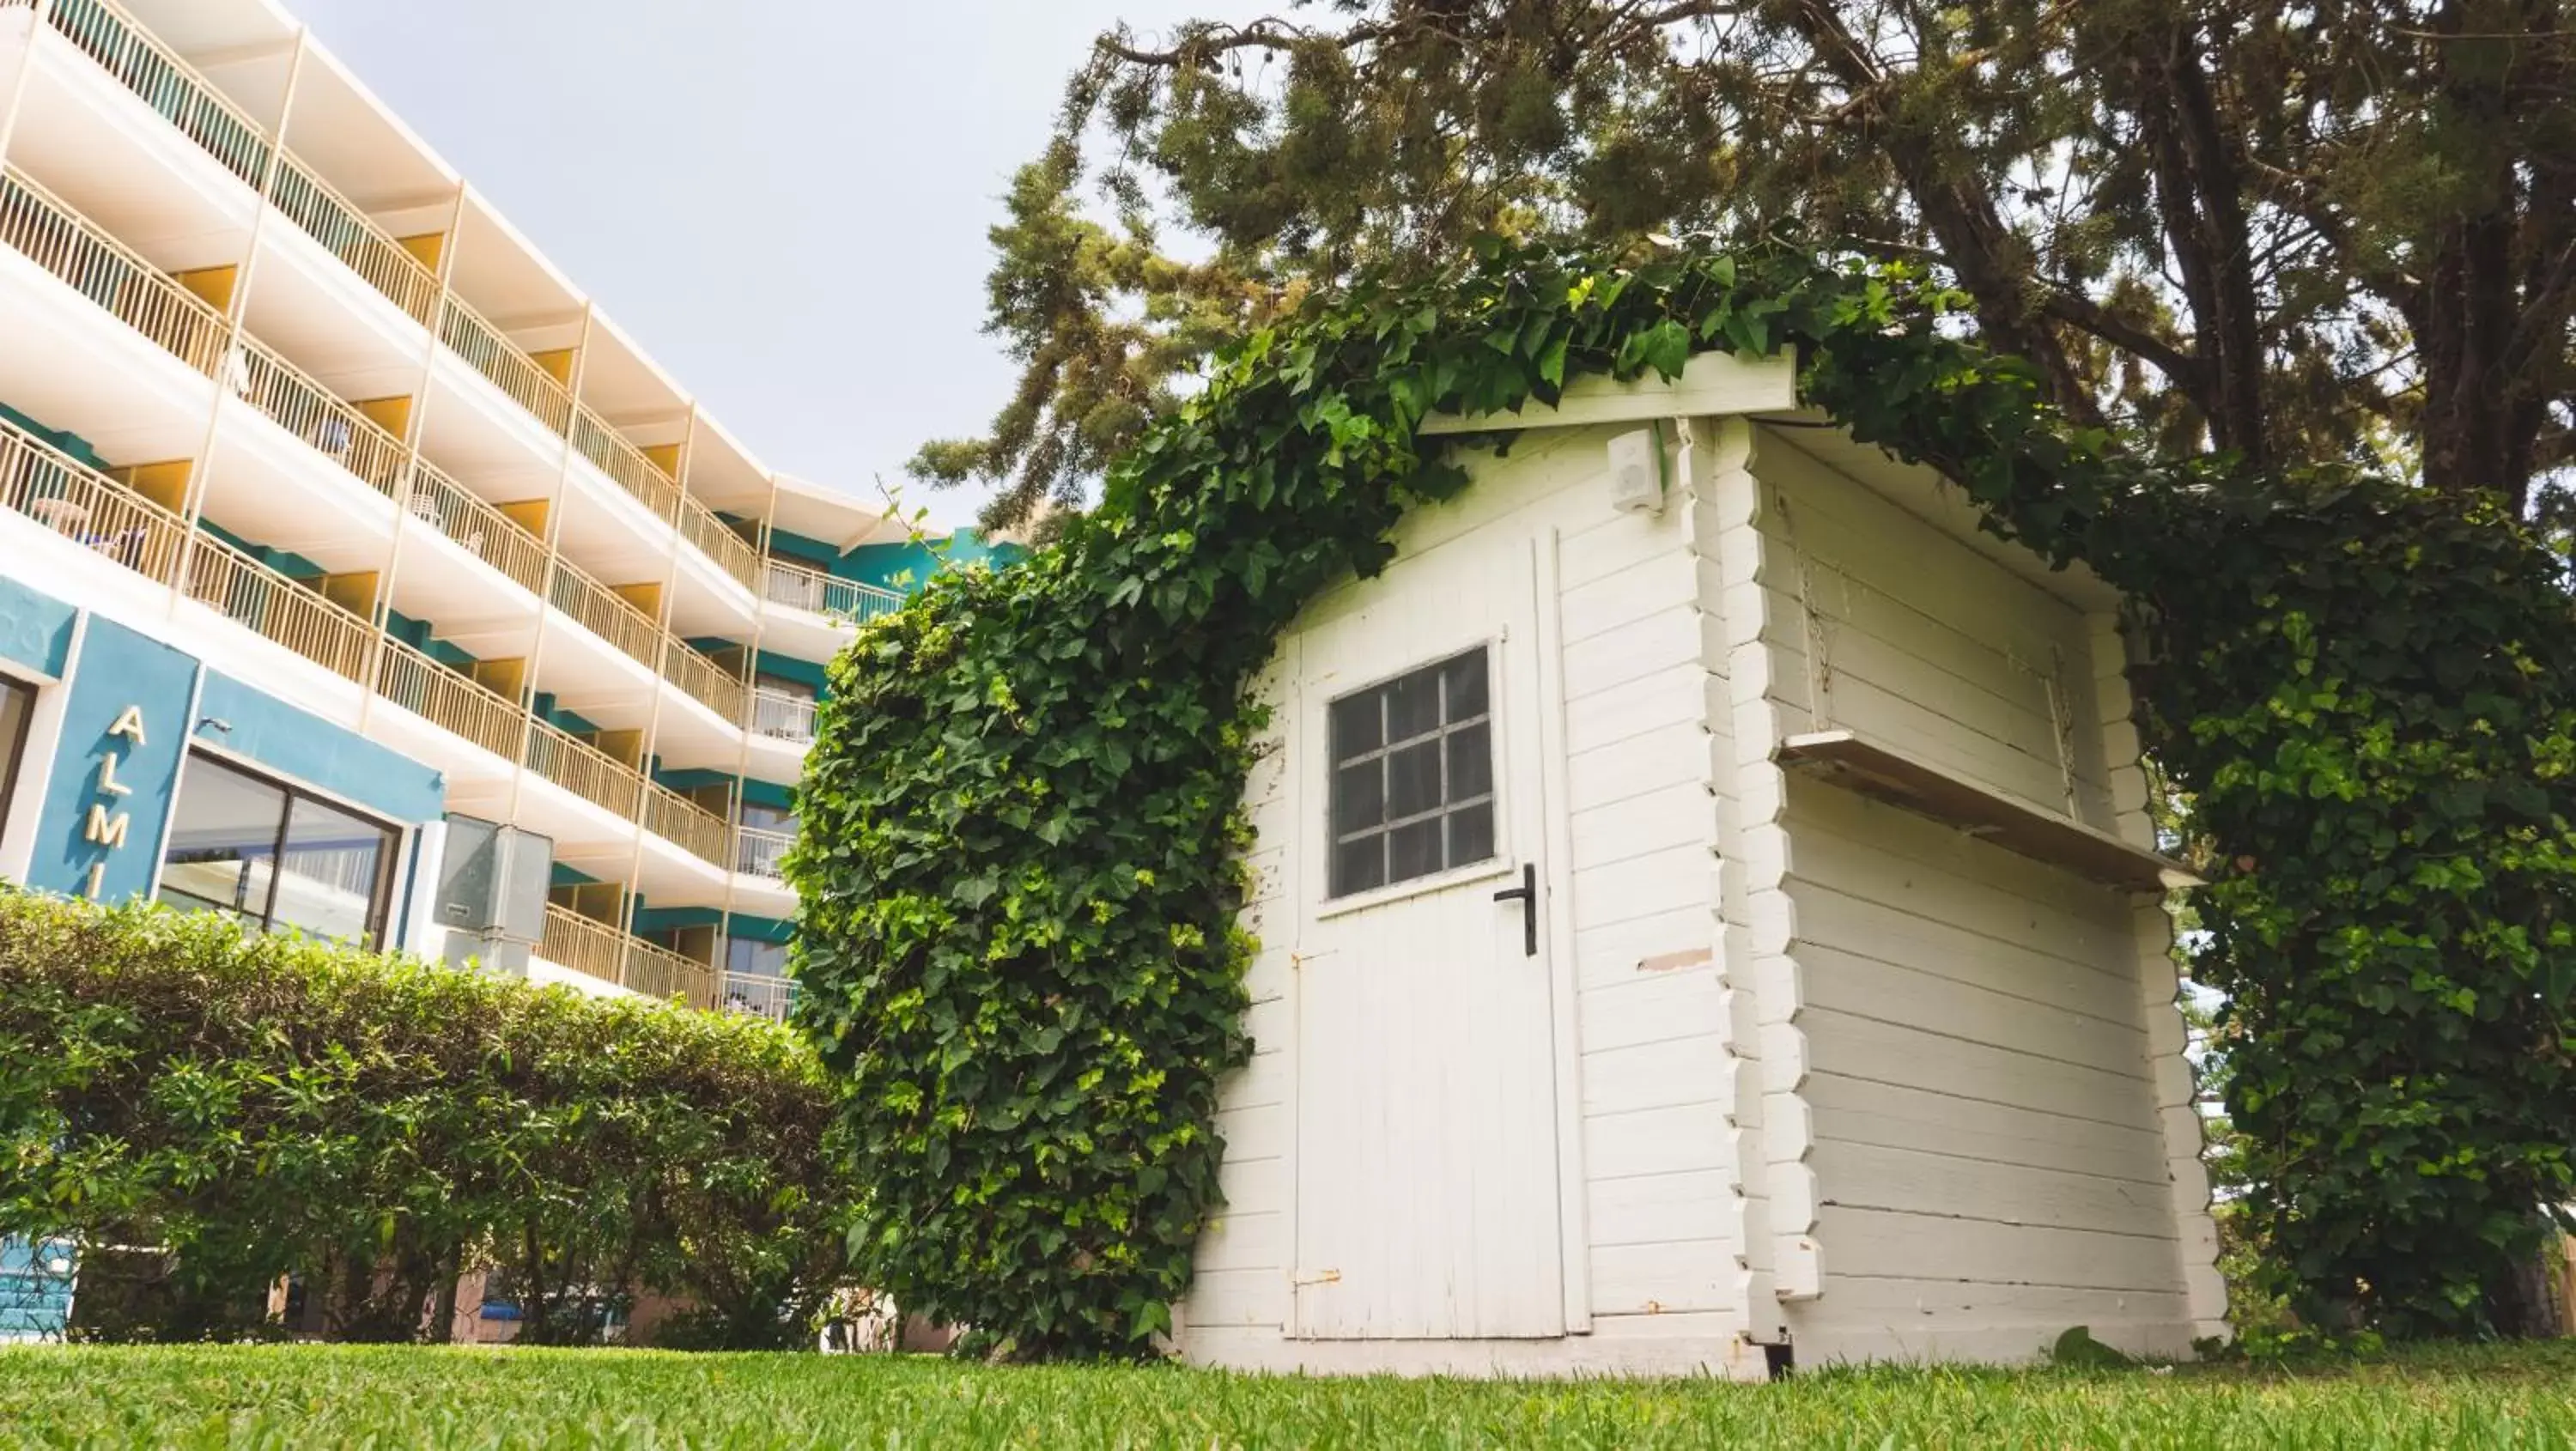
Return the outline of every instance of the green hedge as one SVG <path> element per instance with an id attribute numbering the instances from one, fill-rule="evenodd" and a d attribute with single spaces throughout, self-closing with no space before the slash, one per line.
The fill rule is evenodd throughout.
<path id="1" fill-rule="evenodd" d="M 491 1265 L 506 1272 L 523 1305 L 522 1338 L 563 1343 L 596 1338 L 604 1311 L 636 1287 L 694 1303 L 675 1338 L 729 1347 L 792 1343 L 844 1270 L 843 1220 L 855 1200 L 828 1079 L 794 1035 L 762 1020 L 681 1011 L 279 937 L 244 936 L 225 922 L 144 907 L 105 909 L 0 887 L 0 1235 L 70 1234 L 89 1246 L 142 1247 L 149 1255 L 91 1253 L 82 1296 L 94 1304 L 119 1266 L 148 1265 L 99 1334 L 186 1340 L 253 1330 L 266 1286 L 291 1271 L 323 1298 L 327 1335 L 345 1340 L 441 1339 L 460 1272 Z"/>

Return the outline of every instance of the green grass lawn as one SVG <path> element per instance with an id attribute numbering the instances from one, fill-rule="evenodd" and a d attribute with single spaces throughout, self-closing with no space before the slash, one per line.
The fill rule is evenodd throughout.
<path id="1" fill-rule="evenodd" d="M 1267 1379 L 1171 1369 L 986 1368 L 930 1359 L 334 1347 L 0 1349 L 0 1445 L 58 1447 L 645 1447 L 792 1446 L 1554 1447 L 1613 1448 L 1755 1444 L 1784 1448 L 1923 1446 L 2152 1447 L 2576 1446 L 2576 1342 L 2524 1347 L 2413 1352 L 2359 1367 L 2295 1372 L 2238 1368 L 2076 1372 L 1871 1371 L 1813 1374 L 1770 1387 L 1683 1381 L 1556 1383 Z"/>

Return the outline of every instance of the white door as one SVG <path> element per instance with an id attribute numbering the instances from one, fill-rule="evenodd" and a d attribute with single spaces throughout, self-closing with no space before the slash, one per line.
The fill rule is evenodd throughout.
<path id="1" fill-rule="evenodd" d="M 1300 880 L 1293 1335 L 1313 1338 L 1550 1338 L 1564 1333 L 1552 993 L 1548 950 L 1541 714 L 1532 539 L 1501 523 L 1445 543 L 1323 603 L 1299 630 L 1296 763 L 1307 842 Z"/>

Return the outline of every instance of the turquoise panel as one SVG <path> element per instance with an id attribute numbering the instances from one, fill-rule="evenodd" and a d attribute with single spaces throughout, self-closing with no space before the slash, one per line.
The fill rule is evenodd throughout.
<path id="1" fill-rule="evenodd" d="M 0 1239 L 0 1342 L 19 1340 L 61 1340 L 67 1325 L 76 1273 L 76 1247 L 68 1240 L 55 1239 L 34 1243 L 15 1237 Z"/>
<path id="2" fill-rule="evenodd" d="M 780 943 L 791 941 L 795 933 L 792 923 L 743 914 L 731 914 L 726 928 L 730 936 Z"/>
<path id="3" fill-rule="evenodd" d="M 822 664 L 764 650 L 758 653 L 756 668 L 758 673 L 768 674 L 809 686 L 816 691 L 818 700 L 828 698 L 826 667 Z"/>
<path id="4" fill-rule="evenodd" d="M 721 925 L 724 913 L 712 908 L 639 908 L 634 915 L 634 932 L 643 935 L 686 927 Z"/>
<path id="5" fill-rule="evenodd" d="M 9 579 L 0 576 L 0 657 L 57 678 L 64 673 L 77 613 L 74 607 Z"/>
<path id="6" fill-rule="evenodd" d="M 103 864 L 98 897 L 111 902 L 148 892 L 156 877 L 168 809 L 191 726 L 200 666 L 194 658 L 94 613 L 89 617 L 72 670 L 63 732 L 51 770 L 28 876 L 28 885 L 77 895 L 85 893 L 92 866 Z M 124 845 L 111 847 L 86 841 L 85 829 L 93 802 L 127 823 Z M 129 705 L 140 709 L 144 738 L 141 743 L 107 734 Z M 98 790 L 102 761 L 114 759 L 113 780 L 128 792 L 117 796 Z"/>
<path id="7" fill-rule="evenodd" d="M 439 820 L 444 810 L 444 785 L 441 773 L 413 759 L 296 708 L 221 673 L 208 672 L 198 714 L 230 723 L 228 733 L 208 727 L 205 738 L 303 784 L 341 797 L 404 825 Z"/>
<path id="8" fill-rule="evenodd" d="M 1024 556 L 1026 551 L 1014 544 L 990 545 L 973 529 L 957 529 L 944 541 L 913 542 L 861 546 L 833 569 L 834 574 L 910 594 L 916 592 L 938 571 L 987 561 L 998 568 Z"/>

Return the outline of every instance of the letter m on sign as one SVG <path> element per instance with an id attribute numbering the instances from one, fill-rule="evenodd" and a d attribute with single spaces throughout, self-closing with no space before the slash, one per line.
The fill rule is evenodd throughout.
<path id="1" fill-rule="evenodd" d="M 126 843 L 131 820 L 130 813 L 119 812 L 111 817 L 102 804 L 91 803 L 84 833 L 86 841 L 112 849 L 122 848 Z"/>

